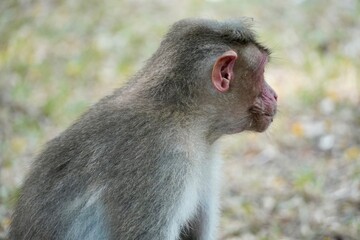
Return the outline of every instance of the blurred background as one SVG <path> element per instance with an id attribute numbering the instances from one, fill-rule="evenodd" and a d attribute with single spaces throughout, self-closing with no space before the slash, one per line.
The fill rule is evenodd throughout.
<path id="1" fill-rule="evenodd" d="M 181 1 L 159 0 L 148 1 L 144 0 L 41 0 L 1 0 L 0 5 L 0 239 L 6 239 L 10 218 L 21 184 L 35 155 L 40 151 L 43 144 L 61 132 L 91 105 L 120 86 L 141 67 L 158 46 L 162 36 L 173 22 L 185 17 L 200 17 L 222 19 L 245 16 L 252 17 L 261 42 L 270 47 L 275 52 L 266 72 L 266 79 L 279 94 L 279 112 L 273 124 L 265 134 L 245 133 L 221 138 L 222 152 L 225 160 L 222 189 L 222 216 L 219 229 L 221 239 L 265 240 L 308 239 L 339 240 L 360 239 L 360 3 L 356 0 L 293 0 L 253 1 L 187 0 Z"/>

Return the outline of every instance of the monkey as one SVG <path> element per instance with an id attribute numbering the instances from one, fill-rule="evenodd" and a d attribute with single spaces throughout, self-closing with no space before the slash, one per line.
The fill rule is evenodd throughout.
<path id="1" fill-rule="evenodd" d="M 12 219 L 9 237 L 13 240 L 29 239 L 104 240 L 120 239 L 129 240 L 162 240 L 189 239 L 210 240 L 216 239 L 219 214 L 219 181 L 221 169 L 221 159 L 213 157 L 215 143 L 221 136 L 246 131 L 263 132 L 269 127 L 276 113 L 277 95 L 264 79 L 265 67 L 270 60 L 270 50 L 258 42 L 256 33 L 252 29 L 252 22 L 242 17 L 241 19 L 220 21 L 207 19 L 184 19 L 174 23 L 161 41 L 160 46 L 144 65 L 126 84 L 95 104 L 64 132 L 48 142 L 35 160 L 22 188 Z"/>

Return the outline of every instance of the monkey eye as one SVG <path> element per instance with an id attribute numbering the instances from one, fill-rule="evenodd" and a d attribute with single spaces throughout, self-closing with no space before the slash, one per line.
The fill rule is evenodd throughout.
<path id="1" fill-rule="evenodd" d="M 258 78 L 260 81 L 264 80 L 264 78 L 265 70 L 261 70 L 261 72 L 260 70 L 258 74 Z"/>
<path id="2" fill-rule="evenodd" d="M 265 65 L 262 69 L 261 73 L 262 72 L 263 75 L 265 72 L 266 67 Z"/>

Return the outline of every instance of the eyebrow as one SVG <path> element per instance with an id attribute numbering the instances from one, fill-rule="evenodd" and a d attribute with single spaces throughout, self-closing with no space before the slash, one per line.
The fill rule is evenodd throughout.
<path id="1" fill-rule="evenodd" d="M 263 50 L 268 56 L 268 57 L 270 61 L 270 56 L 272 53 L 271 49 L 261 46 L 261 50 Z"/>
<path id="2" fill-rule="evenodd" d="M 267 54 L 268 58 L 268 63 L 270 60 L 270 56 L 272 53 L 271 49 L 264 46 L 259 43 L 256 43 L 256 46 L 262 51 Z"/>

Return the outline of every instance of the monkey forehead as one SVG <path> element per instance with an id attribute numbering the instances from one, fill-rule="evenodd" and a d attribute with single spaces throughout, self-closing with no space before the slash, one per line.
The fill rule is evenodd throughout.
<path id="1" fill-rule="evenodd" d="M 262 67 L 268 62 L 268 53 L 261 50 L 255 45 L 253 44 L 248 44 L 241 49 L 240 54 L 240 56 L 244 63 L 254 71 L 261 68 Z"/>

